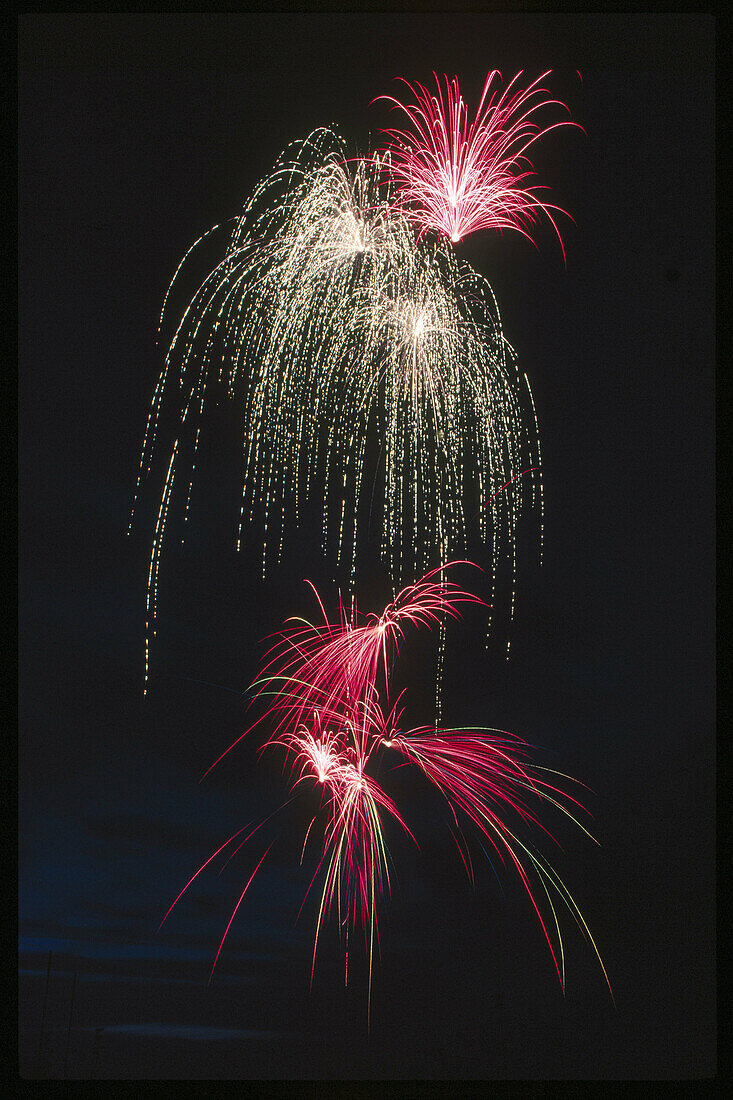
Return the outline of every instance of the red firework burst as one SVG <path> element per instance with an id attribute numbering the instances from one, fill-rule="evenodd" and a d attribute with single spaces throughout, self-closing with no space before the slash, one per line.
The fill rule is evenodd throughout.
<path id="1" fill-rule="evenodd" d="M 402 765 L 414 764 L 446 798 L 458 833 L 463 836 L 459 816 L 473 824 L 505 866 L 514 867 L 537 915 L 563 988 L 565 979 L 562 938 L 552 895 L 561 900 L 593 947 L 608 982 L 601 958 L 580 910 L 555 870 L 532 844 L 517 835 L 516 817 L 520 826 L 540 826 L 538 811 L 545 802 L 551 804 L 587 832 L 576 815 L 585 808 L 557 785 L 556 774 L 531 765 L 527 743 L 502 730 L 483 728 L 460 729 L 419 728 L 403 732 L 399 698 L 389 711 L 379 701 L 388 696 L 391 665 L 407 626 L 435 626 L 447 616 L 458 616 L 457 604 L 482 601 L 457 585 L 438 578 L 445 565 L 404 590 L 381 613 L 361 619 L 353 606 L 348 614 L 340 604 L 338 620 L 331 623 L 314 588 L 325 622 L 319 627 L 307 623 L 284 631 L 268 653 L 258 695 L 272 697 L 265 717 L 272 731 L 260 750 L 277 746 L 285 750 L 284 771 L 289 767 L 292 795 L 283 808 L 301 791 L 310 796 L 321 791 L 303 842 L 303 855 L 311 834 L 320 836 L 320 853 L 303 904 L 319 877 L 321 884 L 311 972 L 312 981 L 320 929 L 335 908 L 346 939 L 345 976 L 347 980 L 349 937 L 361 926 L 368 955 L 370 991 L 374 946 L 379 944 L 378 903 L 390 891 L 389 858 L 383 823 L 389 817 L 417 844 L 396 803 L 367 769 L 378 756 L 386 766 L 396 753 Z M 173 902 L 163 921 L 201 872 L 237 838 L 227 862 L 264 823 L 234 834 L 202 864 Z M 232 914 L 216 953 L 212 974 L 235 916 L 272 843 L 254 866 Z M 473 877 L 470 852 L 453 834 L 468 874 Z M 548 902 L 549 914 L 542 912 L 541 900 Z"/>
<path id="2" fill-rule="evenodd" d="M 517 73 L 501 94 L 492 84 L 502 76 L 496 69 L 488 74 L 475 117 L 469 123 L 467 106 L 460 93 L 457 76 L 450 80 L 444 74 L 445 92 L 436 72 L 437 93 L 432 93 L 421 84 L 400 79 L 412 92 L 415 102 L 405 104 L 391 96 L 380 96 L 406 115 L 411 128 L 383 130 L 388 140 L 385 168 L 394 185 L 394 208 L 405 213 L 418 228 L 420 235 L 432 229 L 456 242 L 479 229 L 515 229 L 532 241 L 529 230 L 544 212 L 563 243 L 550 209 L 567 213 L 538 199 L 537 192 L 543 188 L 527 186 L 527 182 L 535 173 L 526 151 L 548 132 L 560 126 L 579 125 L 564 119 L 543 127 L 534 120 L 537 112 L 548 106 L 568 108 L 539 85 L 549 70 L 523 90 L 515 86 L 523 73 Z"/>
<path id="3" fill-rule="evenodd" d="M 348 609 L 340 601 L 338 621 L 330 621 L 316 590 L 310 582 L 323 616 L 323 624 L 315 625 L 300 619 L 297 625 L 282 631 L 267 655 L 260 679 L 253 686 L 258 687 L 255 697 L 270 696 L 274 698 L 267 712 L 255 725 L 265 721 L 272 723 L 271 742 L 277 741 L 281 734 L 312 727 L 326 720 L 364 732 L 366 726 L 360 714 L 375 699 L 380 676 L 386 691 L 388 684 L 389 670 L 407 626 L 432 627 L 451 617 L 459 617 L 458 605 L 462 603 L 484 603 L 481 599 L 452 582 L 440 578 L 441 574 L 452 566 L 471 562 L 449 562 L 429 572 L 415 583 L 404 588 L 381 614 L 360 615 L 354 603 Z M 210 771 L 254 726 L 239 737 L 210 767 Z"/>

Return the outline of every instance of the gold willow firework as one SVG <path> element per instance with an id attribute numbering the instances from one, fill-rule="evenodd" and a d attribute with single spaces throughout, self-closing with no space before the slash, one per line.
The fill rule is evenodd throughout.
<path id="1" fill-rule="evenodd" d="M 340 137 L 321 128 L 284 151 L 270 176 L 260 183 L 236 222 L 223 258 L 201 283 L 178 323 L 155 390 L 143 444 L 138 485 L 150 469 L 164 406 L 173 403 L 177 411 L 151 553 L 147 600 L 146 681 L 150 635 L 154 634 L 160 557 L 178 464 L 184 452 L 190 463 L 187 514 L 206 398 L 214 388 L 222 389 L 241 406 L 244 472 L 238 543 L 262 535 L 262 569 L 281 557 L 287 523 L 297 524 L 304 500 L 322 501 L 323 552 L 333 548 L 353 590 L 359 546 L 365 541 L 365 502 L 370 501 L 369 522 L 380 529 L 380 549 L 394 586 L 457 554 L 464 554 L 470 539 L 489 547 L 492 580 L 503 552 L 512 558 L 521 494 L 499 491 L 528 467 L 539 468 L 534 410 L 526 377 L 520 376 L 502 330 L 496 301 L 487 280 L 455 256 L 449 242 L 417 236 L 409 221 L 394 209 L 383 156 L 349 161 Z M 540 501 L 539 482 L 532 481 L 532 502 Z M 164 301 L 162 320 L 184 256 Z"/>

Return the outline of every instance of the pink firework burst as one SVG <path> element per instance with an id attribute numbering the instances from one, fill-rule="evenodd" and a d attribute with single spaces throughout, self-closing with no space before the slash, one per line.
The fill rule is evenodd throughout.
<path id="1" fill-rule="evenodd" d="M 458 563 L 452 562 L 430 572 L 417 582 L 403 589 L 380 615 L 360 616 L 354 603 L 348 611 L 340 604 L 338 622 L 330 622 L 317 592 L 313 589 L 323 615 L 323 625 L 304 624 L 285 631 L 268 656 L 262 692 L 276 684 L 275 698 L 267 716 L 277 718 L 276 732 L 309 723 L 316 713 L 341 716 L 361 738 L 361 750 L 365 750 L 368 724 L 360 715 L 378 696 L 378 682 L 388 691 L 390 667 L 408 626 L 432 628 L 450 617 L 459 617 L 458 604 L 466 602 L 483 603 L 477 596 L 440 577 L 444 570 Z"/>
<path id="2" fill-rule="evenodd" d="M 519 877 L 538 918 L 563 989 L 565 984 L 563 943 L 557 911 L 558 900 L 568 910 L 595 951 L 608 983 L 602 959 L 580 910 L 556 870 L 523 834 L 523 829 L 538 827 L 557 844 L 540 820 L 540 811 L 549 804 L 587 832 L 579 818 L 585 807 L 562 788 L 565 777 L 529 763 L 529 745 L 505 731 L 480 727 L 462 729 L 418 728 L 405 731 L 399 697 L 389 709 L 382 701 L 388 699 L 392 664 L 408 625 L 432 628 L 449 616 L 458 616 L 457 604 L 483 601 L 442 577 L 443 565 L 404 590 L 379 614 L 360 617 L 353 605 L 348 613 L 340 603 L 337 621 L 330 621 L 316 592 L 324 622 L 321 626 L 301 625 L 285 630 L 268 653 L 258 695 L 271 697 L 263 720 L 268 720 L 269 734 L 261 748 L 285 749 L 283 768 L 292 792 L 280 811 L 300 796 L 310 799 L 310 820 L 303 839 L 301 864 L 311 835 L 320 851 L 300 911 L 318 881 L 318 905 L 311 971 L 313 981 L 320 931 L 335 911 L 340 934 L 345 935 L 345 979 L 348 983 L 349 941 L 361 927 L 368 960 L 370 1002 L 374 947 L 379 948 L 378 912 L 381 900 L 390 893 L 390 859 L 384 827 L 391 820 L 417 845 L 417 841 L 397 804 L 374 773 L 388 778 L 390 763 L 417 768 L 446 799 L 454 822 L 450 826 L 469 877 L 474 878 L 470 852 L 462 826 L 472 825 L 489 860 L 488 848 Z M 279 810 L 254 828 L 247 826 L 231 836 L 199 868 L 176 897 L 163 921 L 205 868 L 230 845 L 227 863 Z M 212 973 L 239 908 L 272 844 L 268 845 L 251 870 L 218 946 Z"/>
<path id="3" fill-rule="evenodd" d="M 450 617 L 459 618 L 458 605 L 462 603 L 484 603 L 481 599 L 452 582 L 442 579 L 444 571 L 458 564 L 474 564 L 469 562 L 450 562 L 430 571 L 418 581 L 402 590 L 381 614 L 360 615 L 354 603 L 348 609 L 340 601 L 338 620 L 330 621 L 315 587 L 307 580 L 315 595 L 324 621 L 317 626 L 304 620 L 281 633 L 267 655 L 255 697 L 271 696 L 273 700 L 265 715 L 255 723 L 271 722 L 273 731 L 270 741 L 275 742 L 297 730 L 323 728 L 330 722 L 331 729 L 349 725 L 364 739 L 368 726 L 362 718 L 363 710 L 377 698 L 380 679 L 386 693 L 388 687 L 389 671 L 407 627 L 434 627 Z M 225 750 L 211 766 L 210 771 L 251 730 L 252 726 Z"/>
<path id="4" fill-rule="evenodd" d="M 576 816 L 578 810 L 585 811 L 580 802 L 541 775 L 545 770 L 524 762 L 529 746 L 519 738 L 501 730 L 439 730 L 424 728 L 389 736 L 382 744 L 398 751 L 404 758 L 417 765 L 446 798 L 451 809 L 456 826 L 460 830 L 456 809 L 460 809 L 490 844 L 502 862 L 514 867 L 530 899 L 549 947 L 561 986 L 565 985 L 563 944 L 550 892 L 564 903 L 595 952 L 612 996 L 611 986 L 598 949 L 578 906 L 554 868 L 536 849 L 514 833 L 508 822 L 510 816 L 517 815 L 523 823 L 538 826 L 554 840 L 535 815 L 542 802 L 551 803 L 590 836 Z M 552 916 L 551 922 L 543 915 L 533 887 L 533 879 L 546 896 Z M 469 875 L 473 875 L 470 864 L 456 839 L 458 848 Z"/>
<path id="5" fill-rule="evenodd" d="M 564 252 L 561 236 L 550 210 L 566 212 L 542 202 L 536 193 L 542 188 L 526 184 L 535 173 L 526 151 L 539 139 L 558 126 L 579 125 L 564 119 L 542 127 L 534 118 L 539 110 L 551 106 L 567 107 L 540 86 L 549 70 L 523 90 L 516 85 L 523 73 L 517 73 L 501 94 L 493 82 L 502 78 L 496 69 L 488 74 L 475 117 L 469 123 L 468 108 L 459 91 L 458 79 L 445 77 L 445 92 L 436 72 L 437 93 L 432 93 L 422 85 L 398 78 L 412 91 L 415 102 L 403 103 L 391 96 L 379 96 L 407 115 L 409 130 L 389 129 L 382 131 L 388 139 L 385 169 L 395 186 L 394 207 L 407 215 L 422 234 L 432 229 L 456 242 L 479 229 L 514 229 L 532 241 L 530 230 L 542 212 L 550 219 Z"/>

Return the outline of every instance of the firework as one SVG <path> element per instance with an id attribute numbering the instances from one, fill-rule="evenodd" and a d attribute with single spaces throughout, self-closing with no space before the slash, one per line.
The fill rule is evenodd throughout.
<path id="1" fill-rule="evenodd" d="M 356 928 L 361 924 L 368 953 L 370 994 L 375 937 L 378 933 L 378 902 L 390 890 L 389 859 L 382 822 L 384 812 L 391 816 L 408 835 L 412 836 L 396 805 L 365 768 L 378 740 L 367 732 L 369 708 L 365 708 L 357 724 L 347 723 L 348 731 L 339 745 L 339 755 L 330 754 L 325 772 L 320 748 L 315 759 L 319 779 L 328 789 L 328 816 L 323 838 L 322 853 L 310 886 L 323 868 L 323 883 L 315 933 L 311 977 L 312 982 L 321 925 L 336 905 L 339 928 L 345 927 L 345 981 L 348 981 L 348 943 Z M 310 735 L 304 731 L 289 747 L 306 746 L 303 764 L 309 770 Z"/>
<path id="2" fill-rule="evenodd" d="M 542 188 L 525 186 L 534 173 L 526 151 L 553 128 L 577 124 L 564 120 L 542 127 L 535 120 L 536 112 L 553 105 L 566 109 L 558 100 L 546 98 L 547 90 L 539 86 L 549 71 L 524 89 L 515 87 L 523 73 L 519 72 L 501 93 L 492 85 L 502 77 L 496 69 L 488 74 L 474 119 L 469 123 L 468 108 L 460 93 L 457 76 L 450 81 L 445 75 L 445 92 L 436 72 L 437 93 L 431 93 L 423 85 L 402 80 L 416 100 L 406 104 L 391 96 L 380 96 L 408 117 L 409 130 L 385 129 L 389 151 L 388 171 L 395 186 L 395 208 L 409 217 L 422 235 L 431 229 L 455 243 L 480 229 L 514 229 L 531 240 L 530 230 L 542 212 L 550 221 L 563 244 L 551 211 L 561 209 L 542 202 L 536 193 Z"/>
<path id="3" fill-rule="evenodd" d="M 537 469 L 536 419 L 527 380 L 518 373 L 489 283 L 441 242 L 418 241 L 407 219 L 395 211 L 380 155 L 349 162 L 339 137 L 320 129 L 287 149 L 236 220 L 223 258 L 205 278 L 178 322 L 155 391 L 143 444 L 137 492 L 152 463 L 165 407 L 174 406 L 173 431 L 151 553 L 147 597 L 146 681 L 150 637 L 154 634 L 160 561 L 178 467 L 190 463 L 186 520 L 206 401 L 215 390 L 236 400 L 242 416 L 243 490 L 237 545 L 262 530 L 262 568 L 281 556 L 287 522 L 297 524 L 305 500 L 321 501 L 324 553 L 332 546 L 354 589 L 358 546 L 364 541 L 361 501 L 371 498 L 370 523 L 379 530 L 380 549 L 395 590 L 404 580 L 466 550 L 469 538 L 490 546 L 491 579 L 503 552 L 511 553 L 521 498 L 516 492 L 499 497 L 496 491 L 529 465 Z M 539 501 L 538 485 L 533 483 L 532 499 Z"/>
<path id="4" fill-rule="evenodd" d="M 311 724 L 316 731 L 313 751 L 324 752 L 326 744 L 334 744 L 331 734 L 326 742 L 321 733 L 325 723 L 347 724 L 366 733 L 371 727 L 364 717 L 382 692 L 386 698 L 392 665 L 407 626 L 432 628 L 460 615 L 458 608 L 461 603 L 484 603 L 478 597 L 442 576 L 450 567 L 471 562 L 448 562 L 402 590 L 381 614 L 360 615 L 354 599 L 348 608 L 339 600 L 339 619 L 330 622 L 316 589 L 310 584 L 323 617 L 323 624 L 313 624 L 301 619 L 293 626 L 282 631 L 268 653 L 260 677 L 253 686 L 254 698 L 265 696 L 273 698 L 266 713 L 256 724 L 268 722 L 273 730 L 271 741 L 277 741 L 283 731 L 299 731 Z M 210 766 L 209 771 L 255 727 L 250 727 Z M 367 751 L 365 739 L 360 751 Z"/>
<path id="5" fill-rule="evenodd" d="M 292 791 L 312 800 L 314 792 L 321 792 L 303 841 L 303 855 L 311 834 L 321 833 L 321 849 L 306 897 L 320 875 L 322 880 L 311 970 L 312 982 L 320 930 L 335 908 L 340 929 L 345 929 L 345 975 L 348 979 L 348 940 L 361 925 L 368 955 L 370 992 L 374 947 L 378 940 L 378 907 L 390 890 L 389 855 L 384 826 L 391 819 L 417 844 L 417 840 L 393 799 L 373 775 L 379 761 L 380 774 L 389 773 L 390 760 L 415 767 L 445 796 L 457 831 L 463 836 L 461 821 L 471 823 L 506 867 L 515 869 L 536 913 L 563 990 L 565 986 L 564 950 L 557 903 L 564 904 L 592 946 L 609 983 L 601 957 L 581 912 L 558 873 L 521 830 L 538 827 L 551 837 L 539 817 L 543 808 L 550 805 L 589 834 L 579 817 L 586 812 L 580 802 L 558 785 L 569 777 L 530 764 L 528 744 L 504 731 L 485 728 L 420 728 L 405 731 L 400 697 L 388 711 L 381 703 L 388 698 L 392 665 L 408 626 L 434 627 L 447 615 L 458 616 L 457 604 L 477 598 L 455 585 L 436 578 L 437 570 L 401 593 L 382 613 L 362 621 L 339 605 L 339 619 L 329 623 L 319 597 L 325 625 L 288 628 L 266 659 L 257 695 L 262 696 L 267 685 L 272 700 L 265 716 L 275 728 L 260 750 L 278 747 L 285 750 L 284 772 L 289 774 Z M 239 830 L 203 864 L 174 901 L 173 906 L 206 866 L 245 830 Z M 217 957 L 237 911 L 266 851 L 248 880 L 229 921 Z M 474 876 L 468 848 L 454 836 L 468 874 Z M 241 847 L 256 830 L 252 830 L 237 846 Z"/>
<path id="6" fill-rule="evenodd" d="M 507 857 L 517 872 L 534 908 L 550 950 L 561 985 L 566 987 L 563 943 L 552 895 L 562 901 L 592 946 L 611 992 L 610 982 L 594 940 L 578 907 L 564 883 L 551 865 L 534 846 L 514 835 L 506 820 L 508 814 L 516 814 L 524 824 L 541 825 L 535 813 L 543 801 L 552 804 L 590 836 L 575 814 L 583 808 L 579 802 L 542 777 L 543 771 L 521 761 L 529 746 L 505 731 L 491 730 L 448 730 L 420 729 L 391 736 L 383 743 L 417 765 L 447 799 L 458 827 L 456 809 L 461 810 L 487 840 L 502 861 Z M 532 877 L 542 889 L 552 916 L 551 926 L 543 915 L 532 885 Z M 534 811 L 528 803 L 528 793 L 535 805 Z"/>

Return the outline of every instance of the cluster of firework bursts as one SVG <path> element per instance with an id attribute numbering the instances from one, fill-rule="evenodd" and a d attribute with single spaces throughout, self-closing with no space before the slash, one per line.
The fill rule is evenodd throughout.
<path id="1" fill-rule="evenodd" d="M 394 800 L 374 776 L 378 759 L 380 775 L 392 761 L 417 767 L 447 800 L 456 829 L 462 836 L 458 813 L 465 815 L 505 866 L 514 867 L 532 903 L 547 941 L 560 982 L 564 986 L 564 952 L 556 905 L 561 900 L 601 958 L 581 913 L 555 869 L 507 820 L 516 817 L 520 826 L 539 825 L 537 814 L 543 803 L 553 805 L 590 835 L 575 815 L 584 807 L 556 784 L 568 777 L 533 766 L 525 760 L 527 745 L 505 731 L 483 728 L 460 730 L 433 727 L 401 730 L 401 696 L 389 706 L 391 672 L 402 640 L 408 627 L 435 627 L 447 617 L 459 617 L 458 604 L 483 601 L 453 583 L 440 578 L 450 562 L 399 593 L 380 615 L 361 616 L 354 605 L 340 606 L 338 619 L 331 623 L 314 588 L 324 620 L 320 625 L 304 622 L 283 631 L 268 655 L 255 694 L 272 700 L 259 722 L 272 730 L 261 751 L 276 746 L 285 750 L 285 764 L 294 794 L 302 788 L 307 798 L 320 788 L 321 797 L 305 833 L 303 851 L 311 834 L 321 836 L 321 848 L 308 893 L 320 875 L 321 889 L 313 956 L 314 967 L 320 927 L 335 908 L 344 935 L 347 969 L 349 940 L 358 927 L 362 928 L 369 960 L 370 987 L 374 947 L 378 940 L 378 902 L 390 889 L 389 858 L 384 825 L 390 819 L 418 843 Z M 168 912 L 205 867 L 241 833 L 241 829 L 209 858 L 183 888 Z M 459 852 L 470 874 L 470 855 L 454 833 Z M 268 846 L 238 900 L 232 919 L 268 850 Z M 230 919 L 214 960 L 214 968 L 231 924 Z M 240 736 L 211 767 L 240 742 Z"/>
<path id="2" fill-rule="evenodd" d="M 470 127 L 456 81 L 448 85 L 446 102 L 418 87 L 416 107 L 403 106 L 415 132 L 385 131 L 389 146 L 367 158 L 349 159 L 344 143 L 332 130 L 320 129 L 288 147 L 235 220 L 223 257 L 202 282 L 176 326 L 154 395 L 142 450 L 138 485 L 151 466 L 165 399 L 176 402 L 175 436 L 170 444 L 151 555 L 147 599 L 147 639 L 154 633 L 159 565 L 177 468 L 187 456 L 191 467 L 186 508 L 187 517 L 203 413 L 212 384 L 224 389 L 241 409 L 244 476 L 238 540 L 262 531 L 262 569 L 280 559 L 287 520 L 296 525 L 304 499 L 322 502 L 323 550 L 335 547 L 336 560 L 347 568 L 353 592 L 360 545 L 360 501 L 371 498 L 369 524 L 380 533 L 380 550 L 394 587 L 454 556 L 466 554 L 469 537 L 487 548 L 493 581 L 501 554 L 509 554 L 514 571 L 514 537 L 524 486 L 504 495 L 498 490 L 526 470 L 539 471 L 539 444 L 531 390 L 503 333 L 497 303 L 487 280 L 455 254 L 453 243 L 478 228 L 512 228 L 527 235 L 539 212 L 550 212 L 523 183 L 529 171 L 525 150 L 544 133 L 531 119 L 538 109 L 552 104 L 536 81 L 527 91 L 485 100 L 495 73 L 487 81 L 477 117 Z M 165 297 L 161 325 L 180 270 L 197 245 L 221 227 L 214 226 L 186 254 Z M 530 480 L 532 503 L 541 507 L 539 472 Z"/>
<path id="3" fill-rule="evenodd" d="M 539 440 L 531 390 L 503 334 L 497 304 L 487 280 L 454 253 L 454 244 L 478 229 L 513 229 L 528 236 L 542 213 L 558 231 L 549 205 L 539 200 L 526 150 L 565 120 L 540 127 L 537 112 L 560 104 L 536 81 L 522 91 L 514 78 L 500 95 L 491 72 L 472 122 L 455 79 L 433 93 L 408 84 L 414 104 L 383 96 L 407 117 L 409 130 L 385 130 L 386 146 L 370 156 L 349 159 L 342 139 L 328 128 L 288 147 L 234 222 L 223 257 L 202 281 L 175 328 L 153 398 L 142 450 L 138 488 L 150 468 L 171 391 L 177 403 L 176 431 L 168 449 L 148 575 L 145 679 L 155 621 L 161 552 L 179 463 L 190 460 L 186 519 L 205 406 L 213 388 L 223 389 L 241 408 L 244 470 L 238 541 L 262 531 L 262 569 L 281 558 L 288 522 L 297 523 L 304 501 L 322 501 L 322 548 L 346 568 L 350 595 L 332 621 L 314 589 L 324 620 L 285 628 L 268 655 L 253 697 L 268 704 L 255 725 L 268 730 L 262 748 L 283 751 L 294 798 L 304 796 L 313 809 L 302 847 L 320 847 L 307 897 L 317 880 L 320 892 L 313 961 L 324 921 L 336 911 L 345 939 L 347 975 L 349 938 L 361 927 L 369 960 L 370 988 L 380 900 L 391 890 L 387 833 L 396 827 L 418 843 L 388 790 L 389 764 L 418 770 L 447 800 L 466 870 L 473 873 L 460 822 L 469 822 L 503 865 L 514 868 L 534 907 L 563 986 L 565 968 L 557 902 L 564 904 L 598 953 L 578 907 L 554 869 L 522 834 L 548 804 L 577 823 L 582 806 L 556 784 L 567 778 L 529 764 L 526 744 L 502 730 L 428 727 L 403 731 L 401 699 L 390 695 L 393 665 L 405 633 L 412 628 L 443 629 L 462 603 L 484 601 L 444 578 L 452 557 L 465 555 L 469 541 L 481 541 L 492 591 L 502 554 L 514 563 L 514 539 L 523 494 L 541 508 Z M 380 615 L 361 616 L 356 605 L 357 562 L 365 539 L 362 502 L 367 497 L 393 593 L 410 579 Z M 229 848 L 229 860 L 260 828 L 236 832 L 200 867 L 170 908 L 218 855 Z M 214 960 L 215 967 L 227 934 L 269 846 L 261 855 L 236 904 Z M 215 225 L 186 254 L 164 299 L 161 328 L 180 269 L 198 244 L 221 228 Z M 511 493 L 503 492 L 527 472 L 534 475 Z"/>

